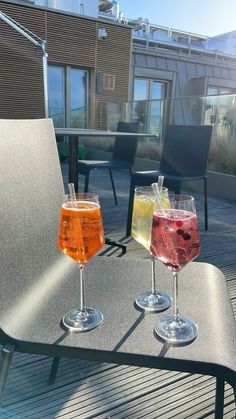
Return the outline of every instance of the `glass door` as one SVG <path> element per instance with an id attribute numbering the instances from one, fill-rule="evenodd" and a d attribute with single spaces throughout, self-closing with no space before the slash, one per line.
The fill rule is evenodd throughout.
<path id="1" fill-rule="evenodd" d="M 133 103 L 133 119 L 139 120 L 138 121 L 140 126 L 140 130 L 146 132 L 147 128 L 147 124 L 148 104 L 149 84 L 149 80 L 142 79 L 136 78 L 134 82 Z"/>
<path id="2" fill-rule="evenodd" d="M 88 71 L 83 69 L 67 68 L 67 100 L 68 104 L 67 109 L 67 126 L 73 128 L 88 128 L 88 111 L 89 113 L 88 104 L 88 96 L 89 82 Z"/>
<path id="3" fill-rule="evenodd" d="M 89 103 L 88 99 L 89 95 L 89 72 L 88 70 L 76 68 L 68 66 L 64 66 L 48 65 L 48 81 L 49 103 L 49 115 L 53 120 L 54 126 L 58 128 L 88 128 L 89 112 Z M 61 161 L 69 157 L 69 142 L 67 137 L 61 136 L 57 136 L 58 149 L 60 158 Z M 81 157 L 84 158 L 84 149 L 81 144 L 79 147 L 79 153 L 81 153 Z"/>
<path id="4" fill-rule="evenodd" d="M 232 103 L 232 99 L 231 95 L 235 92 L 233 89 L 222 88 L 220 87 L 208 86 L 207 93 L 205 109 L 204 122 L 205 124 L 209 124 L 213 126 L 213 131 L 217 130 L 218 132 L 223 131 L 228 127 L 229 117 L 229 110 Z"/>
<path id="5" fill-rule="evenodd" d="M 49 110 L 49 115 L 53 120 L 55 127 L 61 128 L 65 127 L 66 121 L 66 115 L 65 92 L 65 69 L 62 67 L 56 66 L 48 66 L 48 88 Z"/>
<path id="6" fill-rule="evenodd" d="M 88 99 L 89 95 L 89 71 L 84 69 L 73 68 L 69 66 L 64 67 L 62 66 L 48 65 L 48 80 L 49 102 L 49 116 L 53 119 L 55 127 L 84 128 L 88 128 L 89 103 Z"/>
<path id="7" fill-rule="evenodd" d="M 164 100 L 166 93 L 166 84 L 154 80 L 150 85 L 150 99 L 149 106 L 150 108 L 148 113 L 149 117 L 149 119 L 148 124 L 150 132 L 153 133 L 158 134 L 162 139 L 162 129 L 164 121 L 163 116 L 163 108 Z"/>
<path id="8" fill-rule="evenodd" d="M 166 95 L 166 83 L 151 79 L 147 79 L 135 78 L 134 83 L 134 91 L 133 96 L 134 104 L 133 108 L 134 110 L 133 114 L 140 123 L 144 131 L 157 134 L 161 136 L 162 132 L 163 118 L 163 100 Z"/>

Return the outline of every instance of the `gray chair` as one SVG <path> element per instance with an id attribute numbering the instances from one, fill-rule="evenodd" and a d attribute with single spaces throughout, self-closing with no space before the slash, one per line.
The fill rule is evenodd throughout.
<path id="1" fill-rule="evenodd" d="M 206 173 L 208 156 L 212 133 L 212 126 L 195 126 L 173 125 L 169 125 L 166 129 L 159 170 L 154 171 L 138 172 L 132 173 L 131 179 L 126 233 L 128 237 L 131 232 L 132 215 L 133 207 L 133 203 L 135 187 L 140 186 L 147 186 L 157 181 L 159 176 L 162 175 L 165 177 L 164 184 L 168 189 L 177 193 L 181 193 L 182 183 L 188 181 L 203 180 L 204 186 L 204 203 L 205 225 L 205 230 L 208 230 L 208 213 L 207 190 L 207 177 Z"/>
<path id="2" fill-rule="evenodd" d="M 78 277 L 78 265 L 57 249 L 58 223 L 64 190 L 53 126 L 51 120 L 0 120 L 1 151 L 0 156 L 0 191 L 1 195 L 0 218 L 1 243 L 0 250 L 0 337 L 1 353 L 0 376 L 0 396 L 2 393 L 14 351 L 52 356 L 57 360 L 61 357 L 65 357 L 153 368 L 161 368 L 192 373 L 212 375 L 217 377 L 216 410 L 216 417 L 222 417 L 224 390 L 224 379 L 236 388 L 235 343 L 234 320 L 226 285 L 222 274 L 212 266 L 195 266 L 193 275 L 196 295 L 199 287 L 206 298 L 202 308 L 196 302 L 196 314 L 201 323 L 199 339 L 193 347 L 166 348 L 153 335 L 153 322 L 133 308 L 133 292 L 141 287 L 147 268 L 147 261 L 123 261 L 118 258 L 97 258 L 88 265 L 88 282 L 90 303 L 100 307 L 104 313 L 104 324 L 91 332 L 77 335 L 64 330 L 60 322 L 62 316 L 77 303 Z M 193 294 L 184 286 L 186 301 Z M 211 351 L 211 346 L 219 343 L 217 351 Z M 214 319 L 221 317 L 220 326 L 216 325 Z M 133 285 L 133 291 L 128 293 L 128 285 Z M 161 274 L 163 284 L 167 281 Z M 207 331 L 211 335 L 207 341 Z M 117 292 L 119 296 L 114 304 Z M 210 309 L 212 315 L 207 317 Z M 139 274 L 134 274 L 135 268 Z"/>
<path id="3" fill-rule="evenodd" d="M 84 192 L 88 192 L 89 186 L 89 182 L 90 172 L 94 169 L 108 169 L 110 176 L 112 187 L 115 203 L 117 206 L 117 199 L 114 182 L 112 174 L 113 169 L 119 170 L 124 169 L 128 169 L 131 175 L 135 161 L 137 146 L 138 138 L 134 136 L 135 137 L 116 136 L 115 142 L 111 161 L 85 160 L 79 160 L 78 167 L 78 173 L 85 176 Z M 126 122 L 118 121 L 117 132 L 131 132 L 136 133 L 138 129 L 138 123 L 134 122 Z"/>
<path id="4" fill-rule="evenodd" d="M 14 351 L 57 355 L 56 346 L 52 342 L 58 340 L 54 335 L 55 330 L 51 322 L 55 313 L 51 312 L 52 304 L 62 287 L 74 278 L 78 281 L 78 268 L 74 262 L 60 251 L 57 246 L 59 220 L 61 204 L 65 193 L 53 125 L 51 119 L 32 120 L 0 120 L 0 140 L 1 144 L 0 163 L 0 192 L 1 196 L 0 219 L 1 242 L 0 251 L 0 340 L 1 350 L 0 373 L 0 402 L 2 397 L 5 384 Z M 34 343 L 36 336 L 42 342 L 47 335 L 51 337 L 52 341 L 50 345 L 43 346 L 39 343 Z M 41 337 L 37 319 L 52 330 L 47 334 L 44 325 Z M 126 246 L 117 242 L 111 242 L 106 238 L 108 244 L 124 246 L 123 254 Z M 58 321 L 56 326 L 58 334 L 64 333 Z M 68 296 L 62 291 L 62 299 L 67 301 Z M 60 307 L 63 301 L 58 301 Z"/>
<path id="5" fill-rule="evenodd" d="M 4 345 L 1 353 L 0 380 L 0 395 L 2 394 L 12 355 L 15 350 L 20 351 L 23 342 L 16 342 L 12 337 L 17 330 L 20 336 L 34 321 L 36 313 L 42 303 L 47 305 L 47 301 L 55 286 L 55 280 L 60 281 L 65 273 L 63 266 L 62 255 L 57 248 L 57 229 L 61 204 L 64 193 L 64 189 L 52 120 L 0 120 L 1 142 L 0 165 L 1 216 L 0 221 L 1 239 L 4 246 L 0 246 L 1 274 L 1 299 L 5 299 L 5 305 L 1 300 L 0 309 L 0 344 Z M 25 352 L 31 352 L 30 345 L 26 345 Z M 61 264 L 61 275 L 57 270 Z M 34 251 L 37 242 L 37 252 Z M 35 329 L 37 334 L 37 327 L 35 323 Z"/>

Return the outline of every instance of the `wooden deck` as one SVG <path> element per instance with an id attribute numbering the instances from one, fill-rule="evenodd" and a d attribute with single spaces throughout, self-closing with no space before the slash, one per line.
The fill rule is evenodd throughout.
<path id="1" fill-rule="evenodd" d="M 15 354 L 6 388 L 3 407 L 0 411 L 0 418 L 35 419 L 57 418 L 66 419 L 79 418 L 83 419 L 94 418 L 128 418 L 132 419 L 173 418 L 214 418 L 215 379 L 211 377 L 166 371 L 66 359 L 61 360 L 56 380 L 54 384 L 48 386 L 47 381 L 52 358 L 25 354 Z M 209 232 L 204 232 L 203 204 L 202 195 L 194 194 L 196 198 L 202 249 L 198 260 L 211 263 L 215 265 L 222 270 L 226 278 L 233 309 L 236 317 L 236 202 L 209 196 Z M 108 175 L 102 171 L 95 171 L 91 176 L 91 190 L 96 191 L 100 194 L 104 225 L 106 234 L 110 239 L 120 240 L 128 245 L 128 251 L 124 258 L 147 258 L 149 254 L 132 239 L 125 237 L 128 197 L 128 176 L 125 172 L 115 174 L 119 206 L 115 207 Z M 233 390 L 226 385 L 224 418 L 236 418 Z M 102 257 L 121 257 L 120 250 L 106 246 L 102 252 Z M 63 165 L 65 184 L 67 183 L 67 166 Z"/>

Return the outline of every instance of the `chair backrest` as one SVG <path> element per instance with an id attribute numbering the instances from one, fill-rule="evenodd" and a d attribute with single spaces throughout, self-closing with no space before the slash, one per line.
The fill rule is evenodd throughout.
<path id="1" fill-rule="evenodd" d="M 193 126 L 173 125 L 169 125 L 166 129 L 160 164 L 160 171 L 167 174 L 182 176 L 204 176 L 206 172 L 208 156 L 212 133 L 212 126 Z"/>
<path id="2" fill-rule="evenodd" d="M 137 150 L 138 138 L 134 136 L 135 137 L 116 136 L 112 157 L 112 161 L 121 161 L 129 163 L 131 167 L 134 164 Z M 138 129 L 138 122 L 128 122 L 118 121 L 117 131 L 120 132 L 137 133 Z"/>
<path id="3" fill-rule="evenodd" d="M 24 299 L 25 291 L 41 285 L 41 290 L 47 289 L 49 294 L 49 284 L 55 280 L 55 271 L 54 267 L 61 254 L 57 248 L 57 237 L 60 211 L 64 190 L 54 131 L 53 125 L 50 119 L 40 120 L 0 120 L 0 141 L 1 145 L 0 162 L 0 191 L 1 195 L 0 218 L 1 243 L 0 250 L 0 280 L 1 295 L 5 297 L 6 305 L 8 300 L 17 302 Z M 0 309 L 1 327 L 4 323 L 4 316 L 7 317 L 6 312 L 2 312 L 4 303 Z"/>

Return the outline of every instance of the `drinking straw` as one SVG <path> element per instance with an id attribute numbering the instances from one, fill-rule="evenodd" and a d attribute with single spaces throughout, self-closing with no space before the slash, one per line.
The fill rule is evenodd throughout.
<path id="1" fill-rule="evenodd" d="M 158 208 L 164 215 L 164 210 L 162 204 L 161 196 L 160 191 L 158 184 L 159 183 L 154 183 L 151 185 L 158 207 Z"/>
<path id="2" fill-rule="evenodd" d="M 158 178 L 158 183 L 159 191 L 161 191 L 163 187 L 164 180 L 164 176 L 160 175 Z"/>
<path id="3" fill-rule="evenodd" d="M 76 203 L 76 196 L 75 192 L 74 183 L 70 183 L 68 184 L 69 196 L 69 200 L 71 201 L 72 207 L 76 207 L 77 206 Z"/>

